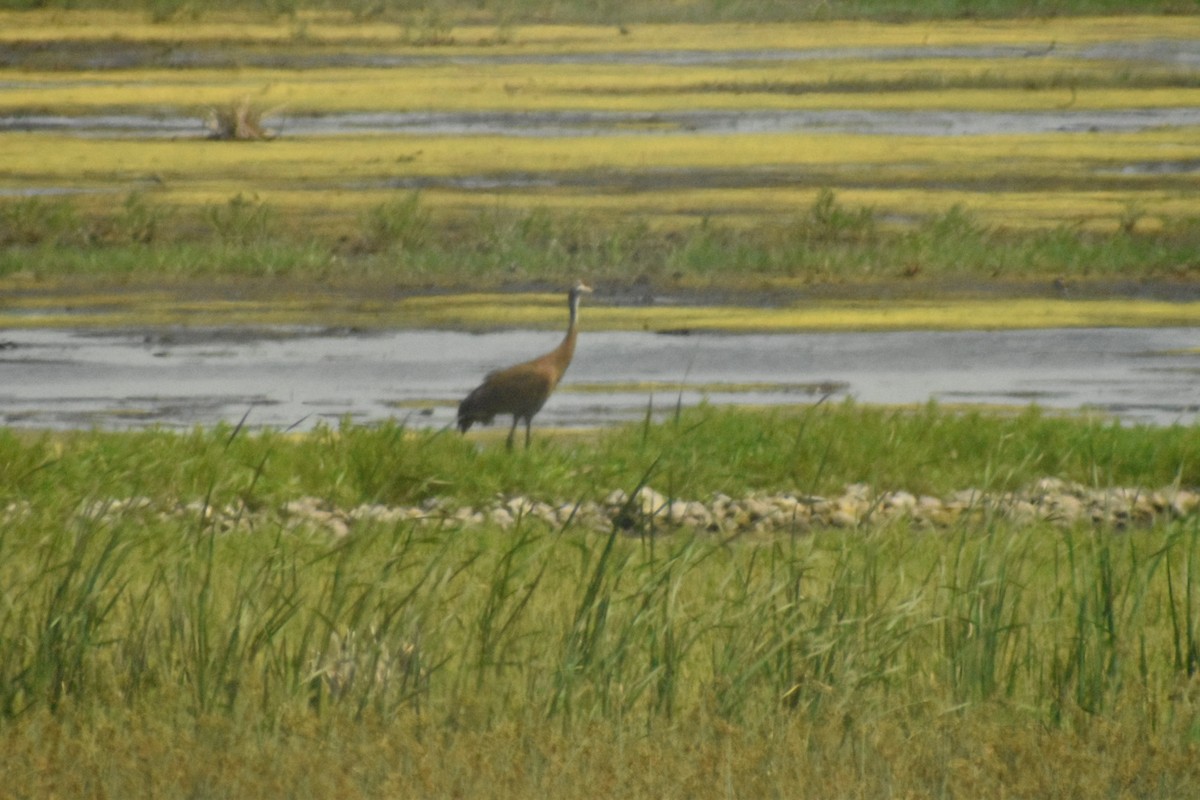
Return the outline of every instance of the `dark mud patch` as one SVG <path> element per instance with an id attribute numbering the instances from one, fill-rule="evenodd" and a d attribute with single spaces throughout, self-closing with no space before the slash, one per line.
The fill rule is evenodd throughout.
<path id="1" fill-rule="evenodd" d="M 514 320 L 506 325 L 484 324 L 466 312 L 458 299 L 462 292 L 492 291 L 494 303 L 523 302 L 526 293 L 559 293 L 559 284 L 521 282 L 491 286 L 453 284 L 434 288 L 373 281 L 339 284 L 324 280 L 277 278 L 77 285 L 71 282 L 59 285 L 14 282 L 4 287 L 0 324 L 14 331 L 24 328 L 75 328 L 84 336 L 141 331 L 146 346 L 196 344 L 216 348 L 251 341 L 306 338 L 368 338 L 390 328 L 432 328 L 494 331 L 532 324 Z M 1089 278 L 1068 281 L 1046 278 L 1013 279 L 942 276 L 936 280 L 902 279 L 849 282 L 759 284 L 750 289 L 744 281 L 714 282 L 707 286 L 681 287 L 672 281 L 643 278 L 605 279 L 594 302 L 612 309 L 647 309 L 646 329 L 685 336 L 698 332 L 689 327 L 675 329 L 668 323 L 655 324 L 659 309 L 668 315 L 675 309 L 740 309 L 749 315 L 793 308 L 798 304 L 862 304 L 864 327 L 872 309 L 895 303 L 915 302 L 941 308 L 974 301 L 989 303 L 1023 300 L 1070 301 L 1113 300 L 1186 305 L 1200 301 L 1200 283 L 1182 278 L 1105 279 Z M 1055 324 L 1049 310 L 1017 327 L 1044 327 Z M 282 308 L 278 298 L 319 298 L 319 304 L 301 302 Z M 19 345 L 7 336 L 0 343 L 0 352 Z M 1148 321 L 1144 324 L 1188 324 L 1185 313 L 1178 322 Z M 164 309 L 183 309 L 179 314 L 164 316 Z"/>
<path id="2" fill-rule="evenodd" d="M 1168 39 L 1114 41 L 1078 46 L 1063 45 L 1050 41 L 1013 45 L 900 46 L 737 49 L 671 49 L 560 53 L 519 52 L 467 53 L 431 47 L 424 51 L 387 52 L 392 46 L 348 46 L 344 43 L 260 42 L 99 41 L 66 39 L 55 41 L 13 41 L 0 48 L 0 67 L 15 69 L 67 69 L 100 71 L 152 68 L 189 69 L 226 69 L 247 68 L 308 70 L 338 68 L 394 68 L 453 64 L 482 67 L 513 64 L 690 67 L 707 65 L 854 60 L 901 61 L 924 59 L 1027 59 L 1051 56 L 1062 59 L 1102 60 L 1187 67 L 1200 65 L 1200 55 L 1191 41 Z"/>
<path id="3" fill-rule="evenodd" d="M 1182 160 L 1145 161 L 1128 164 L 1118 168 L 1107 168 L 1105 172 L 1118 172 L 1123 175 L 1150 176 L 1188 176 L 1193 177 L 1200 172 L 1200 160 L 1195 159 Z"/>

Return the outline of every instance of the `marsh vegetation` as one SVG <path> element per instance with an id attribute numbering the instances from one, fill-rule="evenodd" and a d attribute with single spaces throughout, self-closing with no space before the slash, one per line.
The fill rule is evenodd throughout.
<path id="1" fill-rule="evenodd" d="M 506 527 L 468 526 L 451 513 L 456 506 L 512 493 L 567 502 L 652 483 L 681 497 L 779 488 L 818 493 L 858 480 L 872 487 L 939 493 L 969 485 L 1001 493 L 1050 473 L 1093 486 L 1196 485 L 1196 429 L 1135 429 L 1028 414 L 1012 419 L 941 411 L 893 412 L 843 405 L 767 415 L 703 408 L 664 424 L 637 425 L 511 453 L 393 426 L 331 429 L 300 438 L 227 428 L 189 433 L 2 435 L 5 611 L 0 618 L 0 728 L 13 787 L 73 786 L 82 795 L 119 793 L 136 784 L 170 796 L 224 796 L 273 786 L 290 795 L 370 796 L 402 786 L 418 793 L 483 790 L 518 796 L 551 784 L 573 794 L 599 779 L 623 796 L 707 796 L 773 789 L 795 797 L 892 790 L 959 793 L 1019 785 L 1040 796 L 1135 788 L 1140 795 L 1179 797 L 1195 778 L 1198 564 L 1200 527 L 1194 513 L 1122 534 L 1101 525 L 1020 524 L 982 513 L 937 531 L 896 522 L 801 534 L 782 529 L 731 538 L 703 531 L 632 525 L 606 532 L 528 517 Z M 423 522 L 361 518 L 340 536 L 285 510 L 302 493 L 341 509 L 359 503 L 427 503 Z M 1039 767 L 1048 751 L 1068 760 L 1071 776 Z M 98 752 L 88 737 L 119 729 Z"/>
<path id="2" fill-rule="evenodd" d="M 876 6 L 816 4 L 799 18 L 840 10 L 857 19 L 785 24 L 646 25 L 630 28 L 537 24 L 519 3 L 502 36 L 463 9 L 446 14 L 447 36 L 416 40 L 384 4 L 376 21 L 297 7 L 294 14 L 233 17 L 215 10 L 185 23 L 151 22 L 131 13 L 72 12 L 17 16 L 4 30 L 12 81 L 0 98 L 7 158 L 0 168 L 0 281 L 73 287 L 157 283 L 168 292 L 208 286 L 214 278 L 268 280 L 281 295 L 349 283 L 393 290 L 560 286 L 584 276 L 605 287 L 741 292 L 812 286 L 852 295 L 866 285 L 901 294 L 1044 293 L 1065 285 L 1086 293 L 1127 293 L 1130 281 L 1153 283 L 1183 299 L 1193 295 L 1199 234 L 1192 182 L 1200 154 L 1186 114 L 1200 90 L 1183 54 L 1195 33 L 1193 17 L 1096 17 L 896 24 Z M 679 13 L 750 15 L 751 7 L 696 4 Z M 784 8 L 755 5 L 768 20 Z M 950 4 L 930 14 L 956 16 Z"/>
<path id="3" fill-rule="evenodd" d="M 0 276 L 25 281 L 76 282 L 83 288 L 109 283 L 201 285 L 206 278 L 233 280 L 271 278 L 303 285 L 319 279 L 345 285 L 380 283 L 397 289 L 446 288 L 499 289 L 532 285 L 555 286 L 584 273 L 616 290 L 640 285 L 672 290 L 717 289 L 733 294 L 774 288 L 902 284 L 898 291 L 934 295 L 948 285 L 988 292 L 987 286 L 1036 286 L 1049 293 L 1051 280 L 1074 283 L 1084 291 L 1128 281 L 1175 282 L 1186 297 L 1196 270 L 1194 255 L 1200 248 L 1200 218 L 1178 220 L 1150 233 L 1137 230 L 1139 211 L 1130 207 L 1124 224 L 1109 232 L 1061 228 L 1016 231 L 990 226 L 960 205 L 905 226 L 888 225 L 871 207 L 847 205 L 830 190 L 821 190 L 810 205 L 787 218 L 745 226 L 707 219 L 688 225 L 660 229 L 637 219 L 594 220 L 583 214 L 530 210 L 481 210 L 462 217 L 440 214 L 415 191 L 367 208 L 334 230 L 323 231 L 321 221 L 303 218 L 258 197 L 238 194 L 223 202 L 183 209 L 158 203 L 149 193 L 133 192 L 111 208 L 88 208 L 90 203 L 71 198 L 37 197 L 0 201 Z"/>

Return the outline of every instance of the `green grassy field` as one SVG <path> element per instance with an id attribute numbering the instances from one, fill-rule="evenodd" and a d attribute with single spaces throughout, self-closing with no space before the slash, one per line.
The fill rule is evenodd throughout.
<path id="1" fill-rule="evenodd" d="M 783 530 L 734 538 L 685 528 L 647 536 L 526 520 L 509 529 L 457 522 L 453 507 L 509 496 L 577 502 L 649 484 L 684 498 L 781 490 L 827 494 L 847 482 L 934 495 L 971 487 L 1004 493 L 1050 474 L 1091 486 L 1196 486 L 1198 429 L 1125 428 L 1099 421 L 957 413 L 936 408 L 891 411 L 844 405 L 763 414 L 701 407 L 669 422 L 549 441 L 511 454 L 442 434 L 348 427 L 298 437 L 224 429 L 187 433 L 0 434 L 0 574 L 6 593 L 0 620 L 0 728 L 6 796 L 293 796 L 609 794 L 631 797 L 981 795 L 1185 797 L 1196 779 L 1200 516 L 1169 517 L 1129 531 L 972 515 L 933 531 L 898 522 L 796 535 Z M 432 522 L 358 520 L 343 538 L 283 510 L 297 496 L 316 496 L 331 508 L 438 501 Z"/>

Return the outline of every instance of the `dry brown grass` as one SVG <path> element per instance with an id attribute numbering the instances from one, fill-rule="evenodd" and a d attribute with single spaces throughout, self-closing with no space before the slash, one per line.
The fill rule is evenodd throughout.
<path id="1" fill-rule="evenodd" d="M 260 141 L 274 139 L 277 133 L 266 128 L 263 121 L 265 117 L 277 113 L 278 109 L 265 110 L 257 106 L 249 96 L 226 105 L 214 107 L 209 110 L 207 121 L 211 139 L 226 141 Z"/>
<path id="2" fill-rule="evenodd" d="M 482 731 L 427 730 L 414 720 L 259 732 L 222 719 L 204 720 L 195 725 L 175 726 L 116 710 L 81 728 L 78 723 L 36 716 L 0 730 L 5 780 L 0 797 L 148 797 L 167 798 L 268 797 L 358 799 L 385 797 L 438 798 L 621 797 L 629 800 L 675 798 L 972 798 L 995 797 L 1080 798 L 1191 798 L 1200 775 L 1200 749 L 1177 731 L 1154 731 L 1092 721 L 1082 730 L 1052 730 L 1015 719 L 1009 710 L 999 707 L 937 717 L 876 721 L 847 716 L 816 721 L 775 721 L 750 730 L 700 716 L 649 729 L 598 724 L 566 735 L 554 724 L 496 722 Z"/>

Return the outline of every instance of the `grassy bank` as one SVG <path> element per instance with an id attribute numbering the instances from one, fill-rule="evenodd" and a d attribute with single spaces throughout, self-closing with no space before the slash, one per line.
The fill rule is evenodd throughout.
<path id="1" fill-rule="evenodd" d="M 108 796 L 136 791 L 165 796 L 215 797 L 233 794 L 364 797 L 399 791 L 418 796 L 612 793 L 632 797 L 761 795 L 820 797 L 889 793 L 955 796 L 1015 790 L 1048 797 L 1100 793 L 1181 798 L 1196 778 L 1197 699 L 1200 527 L 1194 514 L 1126 532 L 969 516 L 948 530 L 915 530 L 902 523 L 797 536 L 781 531 L 732 540 L 688 529 L 646 538 L 525 520 L 514 528 L 361 520 L 343 539 L 288 519 L 280 507 L 301 494 L 331 503 L 472 502 L 501 493 L 570 501 L 649 483 L 680 496 L 777 490 L 823 493 L 850 481 L 935 494 L 973 486 L 999 492 L 1050 474 L 1094 486 L 1196 486 L 1197 428 L 1133 429 L 1079 420 L 868 409 L 845 405 L 766 414 L 700 408 L 672 422 L 549 442 L 513 454 L 446 435 L 350 427 L 299 437 L 241 432 L 0 434 L 0 575 L 7 594 L 0 620 L 0 725 L 7 795 Z"/>
<path id="2" fill-rule="evenodd" d="M 1032 410 L 1011 416 L 943 410 L 934 405 L 913 409 L 872 408 L 846 404 L 754 413 L 709 407 L 684 412 L 678 423 L 632 427 L 573 436 L 514 453 L 447 432 L 409 431 L 395 424 L 377 428 L 345 427 L 297 437 L 270 431 L 251 435 L 228 428 L 183 434 L 169 432 L 40 434 L 3 432 L 4 482 L 10 501 L 41 498 L 48 507 L 67 507 L 54 496 L 64 484 L 99 497 L 114 495 L 105 485 L 126 487 L 122 497 L 149 495 L 169 504 L 204 500 L 223 507 L 249 492 L 255 505 L 277 506 L 297 495 L 317 496 L 340 508 L 375 502 L 405 504 L 441 497 L 470 505 L 514 492 L 545 500 L 600 499 L 616 488 L 630 490 L 649 471 L 658 489 L 683 497 L 704 497 L 715 492 L 740 494 L 755 490 L 830 493 L 849 483 L 866 483 L 879 489 L 940 495 L 968 487 L 991 491 L 1012 490 L 1048 475 L 1094 487 L 1200 485 L 1199 432 L 1192 427 L 1126 428 L 1104 420 L 1064 419 Z"/>
<path id="3" fill-rule="evenodd" d="M 512 294 L 514 288 L 558 289 L 584 276 L 602 292 L 588 324 L 605 328 L 768 330 L 1194 324 L 1200 227 L 1192 219 L 1144 230 L 1134 209 L 1126 225 L 1107 233 L 1061 227 L 1039 232 L 990 227 L 959 206 L 911 227 L 889 226 L 867 206 L 851 206 L 830 192 L 819 192 L 808 207 L 786 219 L 747 225 L 711 222 L 661 229 L 634 220 L 600 220 L 543 210 L 471 213 L 465 218 L 430 207 L 418 193 L 382 203 L 327 231 L 306 217 L 245 196 L 193 210 L 174 208 L 135 193 L 113 209 L 100 209 L 75 200 L 35 198 L 0 203 L 0 286 L 9 325 L 314 323 L 319 324 L 485 327 L 558 323 L 558 299 Z M 647 307 L 642 298 L 663 292 L 684 300 L 684 306 Z M 502 296 L 445 296 L 445 291 L 508 291 Z"/>

